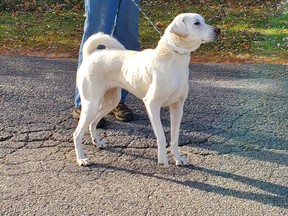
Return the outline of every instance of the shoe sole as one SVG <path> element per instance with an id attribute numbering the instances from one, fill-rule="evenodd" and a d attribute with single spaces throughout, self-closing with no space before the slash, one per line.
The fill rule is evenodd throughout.
<path id="1" fill-rule="evenodd" d="M 113 116 L 114 114 L 115 119 L 122 122 L 127 122 L 135 120 L 134 119 L 134 117 L 124 118 L 126 117 L 121 117 L 117 115 L 115 115 L 112 111 Z"/>

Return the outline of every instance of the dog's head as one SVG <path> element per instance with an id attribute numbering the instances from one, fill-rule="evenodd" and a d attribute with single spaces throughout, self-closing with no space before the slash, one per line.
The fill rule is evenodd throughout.
<path id="1" fill-rule="evenodd" d="M 204 19 L 201 15 L 193 13 L 185 13 L 177 16 L 168 27 L 166 31 L 168 31 L 179 38 L 180 39 L 178 42 L 178 46 L 183 44 L 179 44 L 179 41 L 184 43 L 183 46 L 187 46 L 187 45 L 191 46 L 191 51 L 195 50 L 203 43 L 214 41 L 218 37 L 220 33 L 220 29 L 216 27 L 206 24 Z"/>

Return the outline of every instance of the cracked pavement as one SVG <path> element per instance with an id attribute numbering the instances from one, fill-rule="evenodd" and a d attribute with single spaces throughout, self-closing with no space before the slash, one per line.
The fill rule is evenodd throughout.
<path id="1" fill-rule="evenodd" d="M 164 168 L 157 164 L 156 141 L 147 115 L 141 101 L 130 94 L 127 103 L 135 112 L 135 121 L 127 123 L 117 122 L 111 115 L 107 116 L 108 124 L 104 129 L 99 129 L 100 136 L 106 140 L 109 145 L 106 150 L 99 150 L 91 144 L 89 134 L 85 136 L 84 147 L 93 164 L 88 167 L 79 167 L 76 163 L 72 135 L 77 124 L 72 117 L 75 73 L 77 62 L 73 59 L 52 59 L 22 56 L 9 56 L 1 55 L 0 60 L 0 93 L 1 97 L 0 128 L 0 215 L 230 215 L 288 215 L 288 65 L 191 64 L 190 91 L 185 105 L 179 140 L 182 152 L 186 155 L 191 165 L 187 167 L 176 167 L 169 152 L 170 168 Z M 169 125 L 169 110 L 164 108 L 161 112 L 163 125 L 168 141 L 170 136 Z"/>

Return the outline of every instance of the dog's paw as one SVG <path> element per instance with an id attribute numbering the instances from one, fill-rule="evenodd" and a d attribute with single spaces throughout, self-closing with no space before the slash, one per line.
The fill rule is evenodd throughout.
<path id="1" fill-rule="evenodd" d="M 176 159 L 175 157 L 176 166 L 185 166 L 189 165 L 188 161 L 187 160 L 184 156 L 180 156 Z"/>
<path id="2" fill-rule="evenodd" d="M 98 141 L 98 142 L 95 140 L 93 140 L 93 144 L 99 149 L 102 149 L 107 147 L 107 144 L 103 141 Z"/>
<path id="3" fill-rule="evenodd" d="M 158 164 L 162 165 L 166 168 L 170 167 L 169 166 L 168 159 L 158 158 Z"/>
<path id="4" fill-rule="evenodd" d="M 79 166 L 87 166 L 91 165 L 91 163 L 89 159 L 87 158 L 83 158 L 85 159 L 77 159 L 77 162 Z"/>

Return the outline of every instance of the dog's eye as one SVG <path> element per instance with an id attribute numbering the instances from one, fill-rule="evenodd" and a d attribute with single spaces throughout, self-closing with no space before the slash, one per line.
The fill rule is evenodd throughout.
<path id="1" fill-rule="evenodd" d="M 200 25 L 200 22 L 195 22 L 194 25 Z"/>

